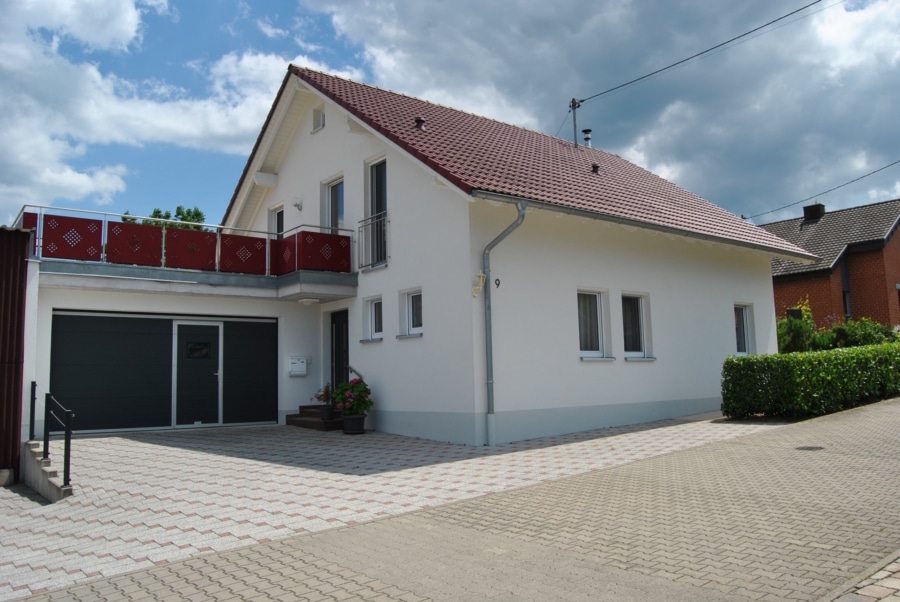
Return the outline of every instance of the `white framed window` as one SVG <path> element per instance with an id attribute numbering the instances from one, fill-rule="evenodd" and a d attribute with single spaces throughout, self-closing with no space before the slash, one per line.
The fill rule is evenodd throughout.
<path id="1" fill-rule="evenodd" d="M 329 229 L 336 234 L 340 228 L 344 227 L 344 183 L 343 179 L 335 179 L 324 185 L 323 190 L 323 214 L 322 225 Z"/>
<path id="2" fill-rule="evenodd" d="M 747 355 L 753 353 L 754 344 L 753 340 L 752 319 L 752 307 L 748 305 L 735 304 L 734 309 L 735 329 L 736 355 Z"/>
<path id="3" fill-rule="evenodd" d="M 369 299 L 366 303 L 366 314 L 365 318 L 366 328 L 366 339 L 371 340 L 383 340 L 383 303 L 381 297 Z"/>
<path id="4" fill-rule="evenodd" d="M 401 332 L 398 338 L 417 337 L 422 336 L 424 326 L 423 313 L 423 298 L 421 289 L 415 289 L 401 292 Z"/>
<path id="5" fill-rule="evenodd" d="M 283 205 L 270 210 L 269 219 L 270 220 L 269 229 L 272 234 L 274 239 L 279 240 L 283 239 L 285 227 L 284 224 L 284 210 Z"/>
<path id="6" fill-rule="evenodd" d="M 366 218 L 359 223 L 359 250 L 361 267 L 386 266 L 389 258 L 388 241 L 388 229 L 387 206 L 388 201 L 387 176 L 387 163 L 384 158 L 367 164 L 366 179 L 367 200 L 366 205 Z"/>
<path id="7" fill-rule="evenodd" d="M 607 352 L 606 311 L 605 294 L 601 292 L 578 291 L 577 300 L 580 357 L 584 359 L 603 358 L 609 357 Z"/>
<path id="8" fill-rule="evenodd" d="M 324 106 L 319 108 L 313 109 L 312 116 L 313 121 L 312 128 L 312 132 L 316 132 L 320 130 L 325 127 L 325 117 Z"/>
<path id="9" fill-rule="evenodd" d="M 630 294 L 622 294 L 623 342 L 623 349 L 625 358 L 653 358 L 650 349 L 649 322 L 649 299 L 645 296 Z"/>

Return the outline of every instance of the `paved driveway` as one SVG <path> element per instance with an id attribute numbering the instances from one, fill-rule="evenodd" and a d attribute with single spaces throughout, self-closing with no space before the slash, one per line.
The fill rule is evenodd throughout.
<path id="1" fill-rule="evenodd" d="M 17 526 L 4 534 L 0 571 L 0 595 L 9 598 L 70 585 L 42 599 L 180 599 L 581 600 L 831 600 L 895 556 L 900 542 L 900 399 L 788 426 L 710 421 L 657 423 L 638 429 L 615 429 L 491 448 L 470 448 L 371 433 L 359 438 L 276 427 L 170 432 L 77 440 L 76 496 L 50 507 L 4 497 L 5 523 Z"/>

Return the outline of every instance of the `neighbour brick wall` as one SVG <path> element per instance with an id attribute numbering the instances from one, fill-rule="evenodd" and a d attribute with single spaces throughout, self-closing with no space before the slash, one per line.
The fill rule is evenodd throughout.
<path id="1" fill-rule="evenodd" d="M 889 323 L 890 319 L 886 295 L 885 261 L 881 250 L 848 254 L 847 261 L 851 299 L 851 313 L 854 318 L 867 317 L 882 323 Z"/>
<path id="2" fill-rule="evenodd" d="M 816 274 L 805 277 L 782 280 L 777 278 L 774 282 L 775 309 L 777 318 L 783 318 L 788 308 L 794 307 L 801 301 L 808 296 L 810 305 L 817 327 L 824 327 L 832 321 L 843 317 L 843 307 L 841 277 L 841 270 L 840 266 L 828 274 Z"/>
<path id="3" fill-rule="evenodd" d="M 889 324 L 893 326 L 900 325 L 900 295 L 898 295 L 897 284 L 900 284 L 900 237 L 899 233 L 895 233 L 890 239 L 884 251 L 885 274 L 888 312 L 889 318 Z"/>

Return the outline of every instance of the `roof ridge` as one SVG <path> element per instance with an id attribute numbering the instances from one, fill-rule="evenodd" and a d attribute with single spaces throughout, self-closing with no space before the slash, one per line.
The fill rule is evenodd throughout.
<path id="1" fill-rule="evenodd" d="M 845 207 L 829 211 L 826 211 L 825 216 L 844 212 L 891 203 L 900 202 L 900 198 L 896 199 L 891 199 L 858 205 L 850 207 Z M 760 227 L 796 221 L 797 220 L 803 220 L 805 219 L 802 215 L 800 216 L 772 222 L 768 222 L 764 224 L 759 224 Z"/>
<path id="2" fill-rule="evenodd" d="M 430 100 L 376 85 L 347 78 L 291 63 L 287 69 L 299 76 L 298 71 L 302 70 L 356 85 L 362 86 L 415 101 L 458 113 L 462 113 L 480 119 L 490 121 L 503 126 L 514 128 L 566 144 L 572 145 L 573 143 L 567 139 L 555 135 L 551 135 L 541 131 L 469 111 L 464 110 Z M 587 145 L 579 145 L 579 148 L 583 147 L 604 154 L 618 156 L 617 154 Z"/>

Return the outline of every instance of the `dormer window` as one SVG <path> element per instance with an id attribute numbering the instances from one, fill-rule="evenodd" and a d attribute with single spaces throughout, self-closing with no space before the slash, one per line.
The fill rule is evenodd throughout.
<path id="1" fill-rule="evenodd" d="M 313 110 L 313 119 L 312 132 L 315 132 L 325 127 L 325 117 L 324 106 Z"/>

